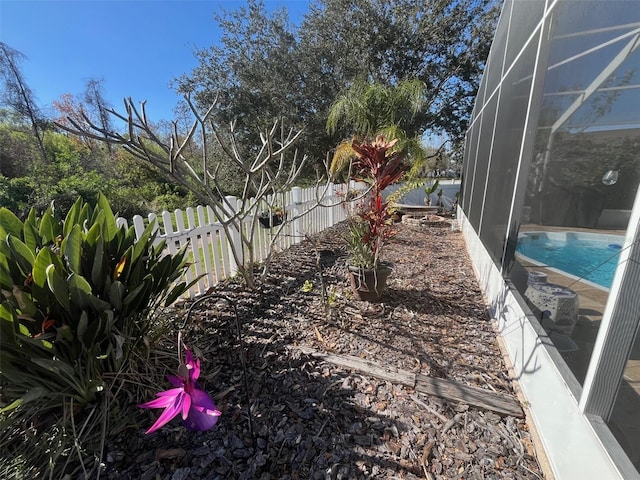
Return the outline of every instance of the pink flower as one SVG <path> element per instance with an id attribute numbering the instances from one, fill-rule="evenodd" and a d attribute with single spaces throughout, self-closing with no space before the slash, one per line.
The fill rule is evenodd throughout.
<path id="1" fill-rule="evenodd" d="M 141 408 L 161 408 L 165 409 L 157 420 L 145 433 L 149 434 L 160 428 L 176 416 L 181 413 L 185 427 L 191 430 L 203 431 L 212 428 L 216 423 L 221 413 L 207 393 L 200 389 L 197 382 L 200 372 L 200 359 L 194 360 L 191 351 L 186 347 L 185 358 L 185 364 L 180 365 L 178 376 L 167 375 L 168 379 L 176 388 L 156 393 L 157 398 L 137 406 Z"/>

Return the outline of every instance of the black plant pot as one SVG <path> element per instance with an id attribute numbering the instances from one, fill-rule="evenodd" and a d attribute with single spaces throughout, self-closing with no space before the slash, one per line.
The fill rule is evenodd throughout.
<path id="1" fill-rule="evenodd" d="M 268 216 L 259 216 L 258 219 L 260 223 L 263 228 L 271 228 L 282 224 L 284 220 L 284 216 L 275 214 Z"/>

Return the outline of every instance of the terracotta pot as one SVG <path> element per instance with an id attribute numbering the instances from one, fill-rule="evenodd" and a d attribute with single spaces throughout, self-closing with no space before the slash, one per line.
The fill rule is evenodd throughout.
<path id="1" fill-rule="evenodd" d="M 379 301 L 386 286 L 387 280 L 392 271 L 391 264 L 380 264 L 376 270 L 370 269 L 364 269 L 360 267 L 353 266 L 349 266 L 348 274 L 352 290 L 355 296 L 358 300 L 374 302 Z"/>

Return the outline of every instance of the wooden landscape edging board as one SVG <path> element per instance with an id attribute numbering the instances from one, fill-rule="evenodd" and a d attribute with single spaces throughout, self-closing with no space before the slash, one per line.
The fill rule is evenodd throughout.
<path id="1" fill-rule="evenodd" d="M 380 365 L 374 362 L 349 355 L 338 355 L 320 352 L 308 347 L 297 346 L 293 347 L 308 356 L 369 375 L 392 383 L 401 384 L 412 388 L 421 393 L 438 396 L 447 400 L 465 404 L 520 418 L 525 417 L 522 408 L 517 399 L 509 395 L 493 392 L 482 388 L 469 386 L 453 381 L 439 378 L 435 378 L 392 367 Z"/>
<path id="2" fill-rule="evenodd" d="M 516 417 L 525 417 L 520 404 L 515 398 L 477 387 L 468 386 L 457 382 L 439 378 L 434 378 L 421 374 L 416 374 L 416 384 L 415 389 L 419 392 L 439 396 L 448 400 L 452 400 L 460 402 Z"/>

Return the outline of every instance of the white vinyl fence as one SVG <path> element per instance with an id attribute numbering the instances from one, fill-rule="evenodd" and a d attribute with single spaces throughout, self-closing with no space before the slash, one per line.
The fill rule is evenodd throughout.
<path id="1" fill-rule="evenodd" d="M 185 275 L 185 280 L 189 282 L 198 277 L 197 283 L 188 291 L 191 297 L 203 294 L 216 283 L 237 273 L 237 267 L 229 246 L 231 241 L 239 242 L 239 239 L 228 238 L 215 212 L 211 207 L 200 206 L 172 212 L 163 211 L 161 215 L 149 214 L 146 220 L 140 216 L 135 216 L 132 221 L 137 236 L 140 236 L 148 224 L 155 224 L 158 233 L 156 243 L 165 240 L 168 252 L 174 253 L 187 244 L 187 255 L 190 265 Z M 274 247 L 278 252 L 305 239 L 305 235 L 317 233 L 347 218 L 348 214 L 343 201 L 347 190 L 347 185 L 339 184 L 330 184 L 323 197 L 317 198 L 320 193 L 316 188 L 294 188 L 277 199 L 277 204 L 285 209 L 289 218 L 294 220 L 286 222 L 279 235 Z M 279 227 L 263 228 L 259 226 L 254 232 L 253 241 L 256 262 L 260 262 L 266 259 L 273 236 Z M 241 201 L 235 197 L 226 197 L 229 204 L 239 208 Z M 127 220 L 119 217 L 118 224 L 128 226 Z M 244 220 L 249 226 L 253 219 L 250 215 Z"/>

